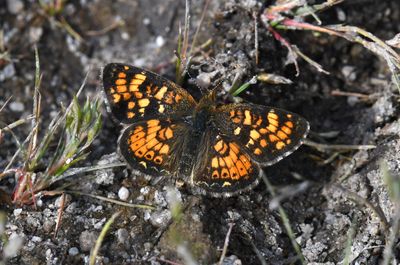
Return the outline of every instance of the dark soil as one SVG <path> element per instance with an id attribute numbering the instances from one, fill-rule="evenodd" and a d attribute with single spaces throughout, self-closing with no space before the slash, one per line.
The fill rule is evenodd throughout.
<path id="1" fill-rule="evenodd" d="M 244 101 L 286 109 L 304 116 L 311 124 L 310 140 L 327 144 L 376 145 L 376 149 L 341 152 L 331 159 L 336 150 L 317 151 L 309 146 L 304 146 L 284 160 L 265 169 L 266 175 L 275 187 L 305 259 L 310 264 L 339 264 L 344 259 L 349 230 L 355 228 L 349 256 L 351 264 L 378 264 L 382 260 L 387 231 L 376 214 L 364 204 L 352 200 L 349 190 L 380 208 L 388 221 L 392 220 L 395 210 L 382 177 L 380 161 L 384 159 L 393 175 L 400 176 L 400 142 L 399 95 L 385 62 L 361 46 L 336 37 L 303 31 L 280 31 L 282 35 L 331 74 L 326 76 L 299 58 L 300 75 L 296 76 L 294 65 L 286 65 L 287 51 L 259 22 L 259 64 L 255 62 L 253 13 L 258 14 L 268 5 L 253 1 L 230 1 L 211 1 L 199 35 L 198 45 L 212 39 L 211 46 L 195 54 L 184 87 L 198 99 L 202 93 L 222 80 L 225 90 L 229 89 L 235 77 L 242 83 L 263 72 L 281 75 L 294 81 L 292 85 L 270 85 L 259 82 L 240 95 Z M 0 209 L 7 213 L 6 237 L 23 237 L 23 246 L 16 256 L 8 260 L 8 264 L 87 264 L 91 249 L 107 219 L 118 210 L 124 210 L 106 236 L 97 259 L 98 264 L 167 264 L 166 260 L 183 264 L 191 264 L 184 254 L 188 254 L 199 264 L 213 264 L 218 262 L 230 223 L 234 223 L 224 264 L 261 264 L 261 258 L 268 264 L 297 264 L 296 255 L 278 210 L 270 207 L 272 198 L 263 182 L 253 190 L 232 198 L 214 198 L 194 196 L 184 188 L 172 188 L 183 207 L 181 222 L 174 222 L 168 207 L 170 190 L 162 184 L 151 185 L 150 181 L 124 167 L 99 173 L 79 176 L 79 186 L 72 186 L 87 193 L 118 199 L 118 191 L 124 186 L 130 191 L 128 202 L 155 205 L 158 210 L 131 209 L 83 196 L 68 195 L 58 234 L 54 234 L 61 197 L 40 196 L 37 209 L 30 205 L 20 206 L 10 202 L 16 179 L 12 176 L 0 180 Z M 122 62 L 155 71 L 171 80 L 175 79 L 174 51 L 177 46 L 178 27 L 184 23 L 185 1 L 69 1 L 60 14 L 50 18 L 36 1 L 0 1 L 0 21 L 5 51 L 10 59 L 0 59 L 0 107 L 12 96 L 10 102 L 0 113 L 0 128 L 32 113 L 35 65 L 34 46 L 38 49 L 43 77 L 40 91 L 42 95 L 41 130 L 45 131 L 54 113 L 69 104 L 89 71 L 89 77 L 81 99 L 101 92 L 100 68 L 111 62 Z M 393 38 L 400 30 L 400 2 L 396 0 L 379 1 L 367 0 L 351 0 L 317 14 L 324 25 L 341 23 L 360 27 L 385 40 Z M 103 127 L 92 147 L 90 157 L 78 166 L 90 166 L 120 159 L 114 154 L 121 128 L 104 109 Z M 0 136 L 0 170 L 6 166 L 18 148 L 15 137 L 21 141 L 30 133 L 30 122 Z M 192 37 L 199 22 L 204 2 L 194 0 L 190 8 Z M 79 42 L 58 23 L 64 19 L 84 40 Z M 334 95 L 333 90 L 363 94 L 364 97 Z M 235 100 L 224 91 L 219 99 L 222 104 Z M 394 250 L 396 261 L 400 259 L 398 240 Z M 24 160 L 22 156 L 14 164 L 15 168 L 23 166 Z M 125 22 L 111 29 L 102 31 L 118 21 Z M 177 248 L 177 235 L 185 244 Z M 319 133 L 330 133 L 331 137 L 321 137 Z M 323 1 L 307 1 L 311 4 Z"/>

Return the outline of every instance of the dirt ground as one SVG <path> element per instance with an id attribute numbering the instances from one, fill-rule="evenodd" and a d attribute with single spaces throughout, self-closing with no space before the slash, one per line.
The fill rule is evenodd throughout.
<path id="1" fill-rule="evenodd" d="M 198 99 L 202 93 L 196 84 L 211 89 L 222 77 L 224 88 L 228 90 L 236 76 L 242 84 L 259 73 L 274 73 L 293 80 L 291 85 L 272 85 L 258 81 L 239 96 L 245 101 L 289 110 L 305 117 L 311 124 L 310 140 L 323 144 L 376 145 L 372 150 L 319 150 L 305 145 L 287 158 L 265 169 L 266 176 L 276 188 L 277 197 L 273 197 L 263 182 L 252 191 L 230 198 L 212 198 L 192 195 L 186 188 L 167 187 L 165 183 L 151 185 L 150 181 L 124 167 L 76 176 L 80 184 L 69 188 L 91 194 L 119 200 L 122 186 L 129 191 L 128 203 L 155 205 L 157 210 L 129 208 L 81 195 L 67 194 L 60 228 L 55 236 L 56 223 L 60 204 L 60 196 L 45 196 L 38 198 L 36 210 L 32 205 L 14 205 L 11 200 L 16 181 L 13 175 L 0 179 L 0 208 L 8 217 L 4 235 L 10 239 L 17 237 L 23 238 L 23 245 L 18 254 L 8 259 L 6 264 L 81 264 L 89 262 L 90 251 L 107 220 L 117 211 L 123 211 L 106 235 L 97 258 L 97 264 L 215 264 L 219 261 L 229 227 L 233 223 L 224 264 L 300 264 L 279 212 L 274 206 L 278 201 L 287 215 L 297 243 L 307 264 L 343 264 L 348 245 L 348 264 L 378 264 L 382 261 L 390 227 L 397 211 L 384 180 L 381 165 L 382 159 L 393 176 L 400 176 L 400 143 L 399 94 L 385 61 L 359 45 L 337 37 L 303 31 L 280 30 L 281 34 L 331 74 L 325 75 L 299 58 L 300 73 L 297 77 L 293 64 L 286 65 L 287 51 L 259 21 L 258 25 L 259 63 L 255 63 L 254 14 L 259 14 L 274 1 L 223 1 L 210 1 L 198 38 L 199 46 L 212 39 L 211 45 L 195 53 L 184 87 Z M 176 50 L 179 24 L 183 25 L 185 16 L 185 1 L 105 0 L 68 1 L 59 14 L 51 16 L 35 1 L 9 0 L 0 2 L 0 23 L 3 36 L 0 53 L 7 54 L 8 58 L 0 59 L 0 108 L 12 97 L 0 114 L 0 128 L 32 113 L 35 61 L 34 46 L 38 49 L 42 76 L 41 91 L 42 98 L 41 129 L 42 133 L 56 112 L 69 104 L 89 71 L 89 76 L 81 99 L 101 93 L 100 68 L 111 62 L 123 62 L 155 71 L 175 81 L 174 49 Z M 343 24 L 361 27 L 383 40 L 389 40 L 400 32 L 400 1 L 349 0 L 317 14 L 323 25 Z M 113 121 L 103 105 L 103 127 L 90 149 L 92 154 L 77 166 L 89 166 L 120 161 L 115 153 L 121 127 Z M 13 134 L 4 131 L 0 143 L 0 172 L 4 169 L 18 148 L 15 137 L 22 142 L 31 130 L 29 122 L 13 129 Z M 192 1 L 190 9 L 190 37 L 194 34 L 202 13 L 204 1 Z M 171 189 L 183 207 L 180 222 L 173 221 L 169 206 Z M 395 237 L 393 251 L 395 265 L 400 261 L 399 239 Z M 64 20 L 83 38 L 79 39 L 60 24 Z M 225 92 L 219 99 L 223 104 L 235 100 Z M 21 167 L 24 161 L 22 156 L 14 162 L 13 168 Z M 0 262 L 5 257 L 1 253 L 6 241 L 0 240 Z M 307 1 L 310 5 L 324 1 Z M 388 222 L 387 227 L 382 220 L 383 215 Z M 381 209 L 378 215 L 373 209 Z"/>

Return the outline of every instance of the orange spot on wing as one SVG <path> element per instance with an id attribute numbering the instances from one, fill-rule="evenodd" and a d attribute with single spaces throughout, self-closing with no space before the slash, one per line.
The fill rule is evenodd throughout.
<path id="1" fill-rule="evenodd" d="M 130 136 L 130 141 L 133 142 L 134 142 L 139 139 L 143 138 L 146 134 L 144 131 L 140 131 L 136 133 L 135 133 Z"/>
<path id="2" fill-rule="evenodd" d="M 165 144 L 164 144 L 162 148 L 160 149 L 159 153 L 162 154 L 168 154 L 169 150 L 169 145 Z"/>
<path id="3" fill-rule="evenodd" d="M 173 130 L 172 132 L 171 128 L 168 127 L 165 132 L 165 135 L 167 139 L 169 139 L 173 137 Z"/>
<path id="4" fill-rule="evenodd" d="M 231 179 L 238 180 L 240 177 L 240 175 L 237 168 L 234 166 L 229 169 L 229 170 L 231 178 Z"/>
<path id="5" fill-rule="evenodd" d="M 292 128 L 294 127 L 293 122 L 289 121 L 288 120 L 285 124 L 287 127 Z"/>
<path id="6" fill-rule="evenodd" d="M 223 180 L 224 179 L 230 178 L 230 176 L 229 172 L 227 168 L 223 168 L 221 172 L 221 176 Z"/>
<path id="7" fill-rule="evenodd" d="M 214 157 L 211 162 L 211 166 L 214 168 L 218 168 L 219 167 L 218 158 L 216 157 Z"/>
<path id="8" fill-rule="evenodd" d="M 135 74 L 135 77 L 134 75 L 135 79 L 139 79 L 144 81 L 146 78 L 146 76 L 142 74 Z"/>
<path id="9" fill-rule="evenodd" d="M 170 92 L 166 93 L 165 98 L 165 102 L 168 104 L 173 104 L 174 102 L 174 93 L 172 91 L 168 91 Z"/>
<path id="10" fill-rule="evenodd" d="M 145 81 L 138 79 L 132 79 L 130 82 L 131 85 L 140 85 Z"/>
<path id="11" fill-rule="evenodd" d="M 153 147 L 159 143 L 159 141 L 155 138 L 153 138 L 147 142 L 146 147 L 149 149 L 153 148 Z"/>
<path id="12" fill-rule="evenodd" d="M 283 126 L 282 125 L 281 130 L 288 135 L 290 135 L 292 131 L 291 130 L 291 129 L 285 126 Z"/>
<path id="13" fill-rule="evenodd" d="M 279 143 L 276 143 L 276 149 L 281 150 L 285 145 L 285 143 L 281 141 L 277 142 Z"/>
<path id="14" fill-rule="evenodd" d="M 245 117 L 243 124 L 246 125 L 251 125 L 251 115 L 249 110 L 246 110 L 244 111 Z"/>
<path id="15" fill-rule="evenodd" d="M 138 86 L 139 85 L 130 85 L 129 87 L 129 91 L 134 92 L 135 92 L 139 91 Z"/>
<path id="16" fill-rule="evenodd" d="M 135 98 L 140 99 L 143 97 L 143 93 L 139 92 L 134 92 L 134 94 Z"/>
<path id="17" fill-rule="evenodd" d="M 152 150 L 148 151 L 145 155 L 145 158 L 149 160 L 152 160 L 155 154 L 154 151 L 150 151 Z"/>
<path id="18" fill-rule="evenodd" d="M 226 143 L 223 143 L 223 146 L 222 151 L 221 149 L 219 153 L 221 154 L 225 154 L 226 150 L 227 152 L 228 146 Z"/>
<path id="19" fill-rule="evenodd" d="M 126 74 L 124 72 L 120 72 L 119 74 L 118 72 L 118 78 L 126 78 Z"/>
<path id="20" fill-rule="evenodd" d="M 146 142 L 144 138 L 142 138 L 138 140 L 130 145 L 132 150 L 133 151 L 137 151 L 139 148 L 144 146 Z"/>
<path id="21" fill-rule="evenodd" d="M 127 112 L 127 118 L 129 118 L 129 119 L 134 117 L 135 115 L 135 113 L 133 112 Z"/>
<path id="22" fill-rule="evenodd" d="M 129 67 L 128 66 L 124 66 L 125 71 L 126 70 L 129 70 Z"/>
<path id="23" fill-rule="evenodd" d="M 262 147 L 266 147 L 267 145 L 267 141 L 265 139 L 261 139 L 260 142 L 260 146 Z"/>
<path id="24" fill-rule="evenodd" d="M 240 123 L 241 122 L 241 118 L 237 117 L 236 117 L 231 120 L 235 123 Z"/>
<path id="25" fill-rule="evenodd" d="M 221 140 L 217 142 L 214 146 L 215 151 L 219 152 L 223 147 L 224 142 L 222 141 L 224 140 Z"/>
<path id="26" fill-rule="evenodd" d="M 286 134 L 282 131 L 278 131 L 277 134 L 278 137 L 282 140 L 286 139 L 287 138 L 288 138 L 287 134 Z"/>
<path id="27" fill-rule="evenodd" d="M 148 106 L 150 104 L 150 100 L 146 98 L 142 98 L 144 99 L 140 99 L 138 102 L 138 105 L 143 108 Z"/>
<path id="28" fill-rule="evenodd" d="M 254 139 L 255 140 L 256 140 L 260 137 L 260 133 L 256 130 L 254 129 L 250 131 L 250 137 Z"/>
<path id="29" fill-rule="evenodd" d="M 268 120 L 269 124 L 270 124 L 277 127 L 279 124 L 279 122 L 277 120 L 269 118 Z"/>
<path id="30" fill-rule="evenodd" d="M 212 179 L 218 179 L 219 177 L 219 175 L 218 170 L 214 170 L 212 173 Z"/>
<path id="31" fill-rule="evenodd" d="M 111 95 L 113 96 L 113 101 L 114 103 L 118 103 L 121 99 L 121 95 L 119 94 L 115 94 Z"/>
<path id="32" fill-rule="evenodd" d="M 156 156 L 153 161 L 157 164 L 159 165 L 162 164 L 163 160 L 161 156 Z"/>
<path id="33" fill-rule="evenodd" d="M 129 93 L 123 93 L 122 95 L 124 99 L 125 100 L 129 100 L 131 98 L 131 94 Z"/>
<path id="34" fill-rule="evenodd" d="M 271 124 L 270 123 L 267 127 L 267 131 L 268 130 L 273 133 L 275 133 L 277 131 L 277 127 Z"/>
<path id="35" fill-rule="evenodd" d="M 262 120 L 263 121 L 261 117 L 259 117 L 256 123 L 257 127 L 258 127 L 262 124 Z"/>
<path id="36" fill-rule="evenodd" d="M 177 94 L 175 97 L 175 101 L 178 103 L 180 100 L 181 102 L 182 96 L 178 94 Z"/>
<path id="37" fill-rule="evenodd" d="M 269 112 L 268 115 L 268 119 L 270 119 L 279 120 L 279 119 L 278 115 L 272 112 Z"/>
<path id="38" fill-rule="evenodd" d="M 156 146 L 154 146 L 153 150 L 157 151 L 160 150 L 163 145 L 163 143 L 161 143 L 157 144 Z"/>
<path id="39" fill-rule="evenodd" d="M 223 158 L 219 157 L 219 161 L 218 159 L 219 163 L 220 168 L 221 167 L 225 167 L 225 162 Z"/>
<path id="40" fill-rule="evenodd" d="M 147 121 L 148 128 L 149 127 L 154 127 L 159 125 L 160 121 L 155 119 L 153 120 L 151 120 Z"/>
<path id="41" fill-rule="evenodd" d="M 127 86 L 125 85 L 117 85 L 116 90 L 117 88 L 117 92 L 122 93 L 127 91 Z"/>
<path id="42" fill-rule="evenodd" d="M 136 151 L 135 152 L 134 154 L 138 157 L 140 158 L 144 156 L 144 155 L 148 150 L 146 146 L 144 145 L 141 147 Z"/>
<path id="43" fill-rule="evenodd" d="M 269 131 L 268 130 L 264 128 L 260 128 L 259 131 L 261 134 L 265 134 Z"/>
<path id="44" fill-rule="evenodd" d="M 150 134 L 154 133 L 160 130 L 161 128 L 161 126 L 153 126 L 155 127 L 150 127 L 147 132 Z"/>
<path id="45" fill-rule="evenodd" d="M 158 137 L 162 140 L 166 140 L 165 136 L 165 132 L 166 128 L 162 128 L 164 129 L 159 130 L 158 135 Z"/>
<path id="46" fill-rule="evenodd" d="M 164 95 L 168 89 L 166 86 L 162 86 L 164 87 L 161 87 L 159 91 L 154 95 L 155 98 L 159 100 L 163 100 L 161 99 L 165 96 Z"/>
<path id="47" fill-rule="evenodd" d="M 135 102 L 131 101 L 129 102 L 128 103 L 128 109 L 133 109 L 135 106 Z"/>
<path id="48" fill-rule="evenodd" d="M 117 79 L 115 82 L 116 85 L 125 85 L 126 84 L 126 80 L 124 79 Z"/>
<path id="49" fill-rule="evenodd" d="M 137 132 L 143 131 L 143 127 L 142 126 L 138 126 L 134 129 L 133 134 L 139 133 Z"/>
<path id="50" fill-rule="evenodd" d="M 262 154 L 262 153 L 261 149 L 257 148 L 254 150 L 254 154 L 258 155 Z"/>
<path id="51" fill-rule="evenodd" d="M 269 135 L 270 142 L 275 142 L 280 140 L 276 135 L 272 134 Z"/>

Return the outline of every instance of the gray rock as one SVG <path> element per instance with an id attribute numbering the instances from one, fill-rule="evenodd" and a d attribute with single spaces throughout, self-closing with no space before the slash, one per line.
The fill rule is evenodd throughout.
<path id="1" fill-rule="evenodd" d="M 24 7 L 24 5 L 23 1 L 19 0 L 7 0 L 7 4 L 8 12 L 12 14 L 16 15 L 22 11 Z"/>
<path id="2" fill-rule="evenodd" d="M 68 254 L 71 256 L 75 256 L 79 254 L 79 249 L 77 247 L 73 247 L 68 250 Z"/>
<path id="3" fill-rule="evenodd" d="M 83 252 L 89 252 L 94 245 L 96 241 L 98 236 L 96 232 L 88 231 L 86 230 L 82 232 L 79 238 L 80 248 Z"/>
<path id="4" fill-rule="evenodd" d="M 129 240 L 129 234 L 127 230 L 123 228 L 121 228 L 117 230 L 117 238 L 119 243 L 122 244 L 127 244 Z"/>

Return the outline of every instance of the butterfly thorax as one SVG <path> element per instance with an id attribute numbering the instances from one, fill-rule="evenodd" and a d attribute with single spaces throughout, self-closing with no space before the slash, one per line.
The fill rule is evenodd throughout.
<path id="1" fill-rule="evenodd" d="M 193 115 L 192 125 L 195 132 L 204 133 L 207 127 L 210 122 L 212 114 L 215 109 L 216 105 L 215 104 L 215 94 L 214 92 L 210 92 L 210 93 L 202 98 L 194 110 Z"/>

